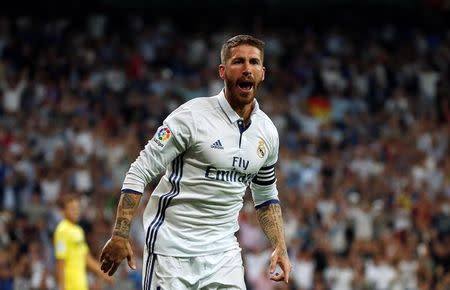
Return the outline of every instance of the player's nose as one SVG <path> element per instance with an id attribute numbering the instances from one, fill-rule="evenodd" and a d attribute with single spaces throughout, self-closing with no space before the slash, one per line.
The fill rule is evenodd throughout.
<path id="1" fill-rule="evenodd" d="M 245 76 L 252 75 L 252 72 L 249 65 L 244 65 L 243 71 L 243 75 Z"/>

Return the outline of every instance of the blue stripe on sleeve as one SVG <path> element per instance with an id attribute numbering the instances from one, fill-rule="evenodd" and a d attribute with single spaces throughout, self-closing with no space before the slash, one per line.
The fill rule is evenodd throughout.
<path id="1" fill-rule="evenodd" d="M 130 189 L 125 189 L 127 188 L 123 189 L 122 188 L 121 193 L 125 193 L 136 194 L 140 195 L 144 194 L 142 193 L 141 192 Z"/>
<path id="2" fill-rule="evenodd" d="M 259 205 L 255 206 L 255 209 L 257 209 L 267 206 L 271 204 L 279 204 L 279 200 L 277 199 L 272 199 L 270 200 L 269 200 Z"/>

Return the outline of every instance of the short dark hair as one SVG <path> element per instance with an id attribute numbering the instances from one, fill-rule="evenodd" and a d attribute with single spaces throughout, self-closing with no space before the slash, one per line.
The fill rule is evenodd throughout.
<path id="1" fill-rule="evenodd" d="M 66 205 L 75 200 L 81 201 L 81 197 L 79 194 L 75 193 L 65 193 L 60 197 L 58 201 L 58 205 L 61 209 L 65 209 Z"/>
<path id="2" fill-rule="evenodd" d="M 223 65 L 230 56 L 231 49 L 237 46 L 245 44 L 248 45 L 253 46 L 257 48 L 261 51 L 261 59 L 263 62 L 264 56 L 264 51 L 265 43 L 261 40 L 250 35 L 237 35 L 227 40 L 223 45 L 221 51 L 221 62 Z"/>

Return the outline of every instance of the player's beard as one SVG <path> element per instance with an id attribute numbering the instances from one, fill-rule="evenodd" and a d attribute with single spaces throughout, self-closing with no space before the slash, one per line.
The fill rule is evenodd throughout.
<path id="1" fill-rule="evenodd" d="M 254 83 L 251 91 L 247 93 L 241 92 L 240 88 L 238 84 L 238 80 L 225 80 L 225 83 L 226 89 L 230 98 L 229 100 L 233 108 L 234 107 L 243 107 L 247 105 L 252 104 L 254 99 L 255 99 L 259 86 L 261 82 L 254 81 Z"/>

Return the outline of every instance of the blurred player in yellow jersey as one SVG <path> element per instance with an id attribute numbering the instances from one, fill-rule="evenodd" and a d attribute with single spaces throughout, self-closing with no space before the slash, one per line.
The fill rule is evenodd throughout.
<path id="1" fill-rule="evenodd" d="M 78 197 L 74 195 L 68 195 L 63 198 L 61 205 L 64 217 L 57 226 L 55 231 L 54 238 L 55 254 L 57 262 L 57 281 L 59 290 L 88 290 L 87 270 L 91 271 L 112 285 L 115 281 L 100 270 L 100 265 L 98 261 L 92 257 L 85 239 L 85 235 L 83 230 L 77 223 L 80 216 L 80 201 Z"/>

